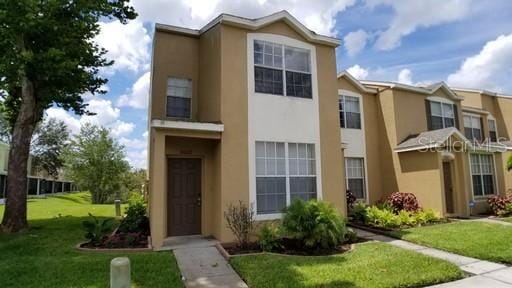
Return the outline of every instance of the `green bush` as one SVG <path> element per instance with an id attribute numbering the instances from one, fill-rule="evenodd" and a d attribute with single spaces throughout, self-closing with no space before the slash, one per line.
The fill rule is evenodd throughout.
<path id="1" fill-rule="evenodd" d="M 348 227 L 345 236 L 345 242 L 348 243 L 357 243 L 359 239 L 356 232 L 353 229 L 349 228 Z"/>
<path id="2" fill-rule="evenodd" d="M 281 226 L 275 223 L 264 223 L 260 229 L 259 234 L 259 244 L 262 250 L 269 252 L 273 251 L 282 250 L 283 246 L 281 242 Z"/>
<path id="3" fill-rule="evenodd" d="M 113 218 L 108 218 L 101 220 L 97 218 L 90 213 L 88 213 L 91 219 L 90 220 L 86 220 L 82 222 L 83 227 L 86 232 L 85 237 L 91 245 L 96 246 L 101 244 L 108 236 L 114 229 L 115 223 Z"/>
<path id="4" fill-rule="evenodd" d="M 133 200 L 135 201 L 131 201 L 126 211 L 126 216 L 122 220 L 120 225 L 118 231 L 124 233 L 142 233 L 145 235 L 149 235 L 149 219 L 146 214 L 147 214 L 146 207 L 143 201 L 137 201 Z"/>
<path id="5" fill-rule="evenodd" d="M 362 202 L 357 202 L 354 206 L 351 211 L 351 216 L 354 222 L 362 222 L 363 224 L 366 220 L 366 205 Z"/>
<path id="6" fill-rule="evenodd" d="M 286 233 L 293 238 L 301 242 L 306 249 L 331 249 L 342 243 L 345 238 L 346 230 L 345 221 L 331 204 L 322 201 L 312 200 L 306 202 L 299 199 L 295 199 L 290 206 L 284 209 L 284 214 L 282 222 L 283 227 Z"/>
<path id="7" fill-rule="evenodd" d="M 366 208 L 366 223 L 377 227 L 392 228 L 396 228 L 401 226 L 402 224 L 400 217 L 392 212 L 391 210 L 385 209 L 381 209 L 376 206 L 371 206 Z"/>

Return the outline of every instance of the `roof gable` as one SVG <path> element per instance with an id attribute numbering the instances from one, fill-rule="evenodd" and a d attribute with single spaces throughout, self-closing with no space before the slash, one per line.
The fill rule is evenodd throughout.
<path id="1" fill-rule="evenodd" d="M 347 72 L 349 71 L 344 71 L 339 74 L 338 73 L 337 79 L 342 78 L 344 79 L 355 87 L 361 92 L 368 93 L 375 93 L 379 92 L 377 90 L 372 88 L 366 87 L 349 73 Z"/>
<path id="2" fill-rule="evenodd" d="M 222 14 L 207 24 L 202 28 L 198 30 L 191 29 L 169 25 L 161 24 L 157 23 L 154 29 L 159 30 L 185 34 L 198 37 L 199 36 L 218 24 L 224 24 L 251 30 L 257 30 L 279 21 L 283 21 L 289 25 L 293 29 L 307 40 L 311 42 L 336 47 L 342 43 L 339 39 L 327 36 L 320 35 L 310 30 L 306 27 L 289 13 L 284 10 L 264 17 L 254 19 L 250 19 L 228 14 Z"/>

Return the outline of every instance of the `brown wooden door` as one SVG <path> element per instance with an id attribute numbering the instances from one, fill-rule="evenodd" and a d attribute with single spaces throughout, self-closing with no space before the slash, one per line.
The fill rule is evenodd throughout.
<path id="1" fill-rule="evenodd" d="M 170 158 L 168 162 L 168 223 L 167 227 L 169 236 L 173 236 L 194 235 L 201 234 L 201 159 Z"/>
<path id="2" fill-rule="evenodd" d="M 446 207 L 447 213 L 454 213 L 453 189 L 453 183 L 452 179 L 451 166 L 450 162 L 443 162 L 444 185 L 445 191 Z"/>

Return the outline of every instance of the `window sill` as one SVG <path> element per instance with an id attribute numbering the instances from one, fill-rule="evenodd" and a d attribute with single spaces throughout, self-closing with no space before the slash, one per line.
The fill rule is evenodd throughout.
<path id="1" fill-rule="evenodd" d="M 281 97 L 285 99 L 292 99 L 295 101 L 312 101 L 313 99 L 313 97 L 309 98 L 301 97 L 289 96 L 278 94 L 273 94 L 257 92 L 254 92 L 254 95 L 258 96 L 256 97 L 263 96 L 270 96 L 275 97 L 273 96 Z"/>
<path id="2" fill-rule="evenodd" d="M 256 215 L 255 218 L 256 221 L 263 221 L 278 220 L 282 218 L 283 214 L 281 213 L 276 213 L 272 214 L 264 214 Z"/>

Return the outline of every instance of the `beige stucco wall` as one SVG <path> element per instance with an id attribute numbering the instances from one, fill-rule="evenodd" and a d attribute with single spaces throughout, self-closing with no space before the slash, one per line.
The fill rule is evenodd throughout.
<path id="1" fill-rule="evenodd" d="M 192 110 L 192 121 L 221 122 L 225 127 L 219 140 L 210 140 L 208 135 L 183 131 L 170 131 L 150 128 L 149 163 L 150 211 L 153 246 L 160 247 L 166 235 L 167 211 L 166 205 L 167 189 L 166 177 L 167 157 L 182 155 L 179 150 L 187 148 L 187 157 L 201 157 L 204 164 L 202 234 L 211 235 L 224 242 L 229 242 L 235 239 L 226 226 L 223 214 L 228 204 L 235 204 L 239 201 L 249 203 L 248 138 L 247 41 L 247 33 L 261 32 L 281 35 L 308 42 L 284 22 L 278 21 L 255 32 L 222 24 L 218 24 L 199 37 L 190 37 L 157 31 L 155 34 L 151 101 L 149 114 L 151 119 L 165 119 L 165 96 L 167 76 L 175 76 L 193 79 Z M 343 214 L 346 210 L 341 146 L 337 105 L 336 61 L 334 48 L 314 43 L 316 48 L 319 85 L 320 133 L 323 196 L 325 200 L 332 202 Z M 169 137 L 174 134 L 183 138 Z"/>
<path id="2" fill-rule="evenodd" d="M 364 116 L 363 120 L 365 124 L 365 139 L 366 163 L 367 179 L 368 203 L 375 203 L 382 199 L 383 195 L 381 174 L 382 176 L 380 154 L 384 152 L 385 148 L 381 144 L 379 132 L 383 127 L 382 122 L 382 115 L 380 112 L 380 108 L 377 95 L 365 92 L 355 86 L 344 77 L 340 77 L 338 80 L 338 89 L 341 89 L 353 92 L 362 96 L 362 107 L 364 112 Z"/>

